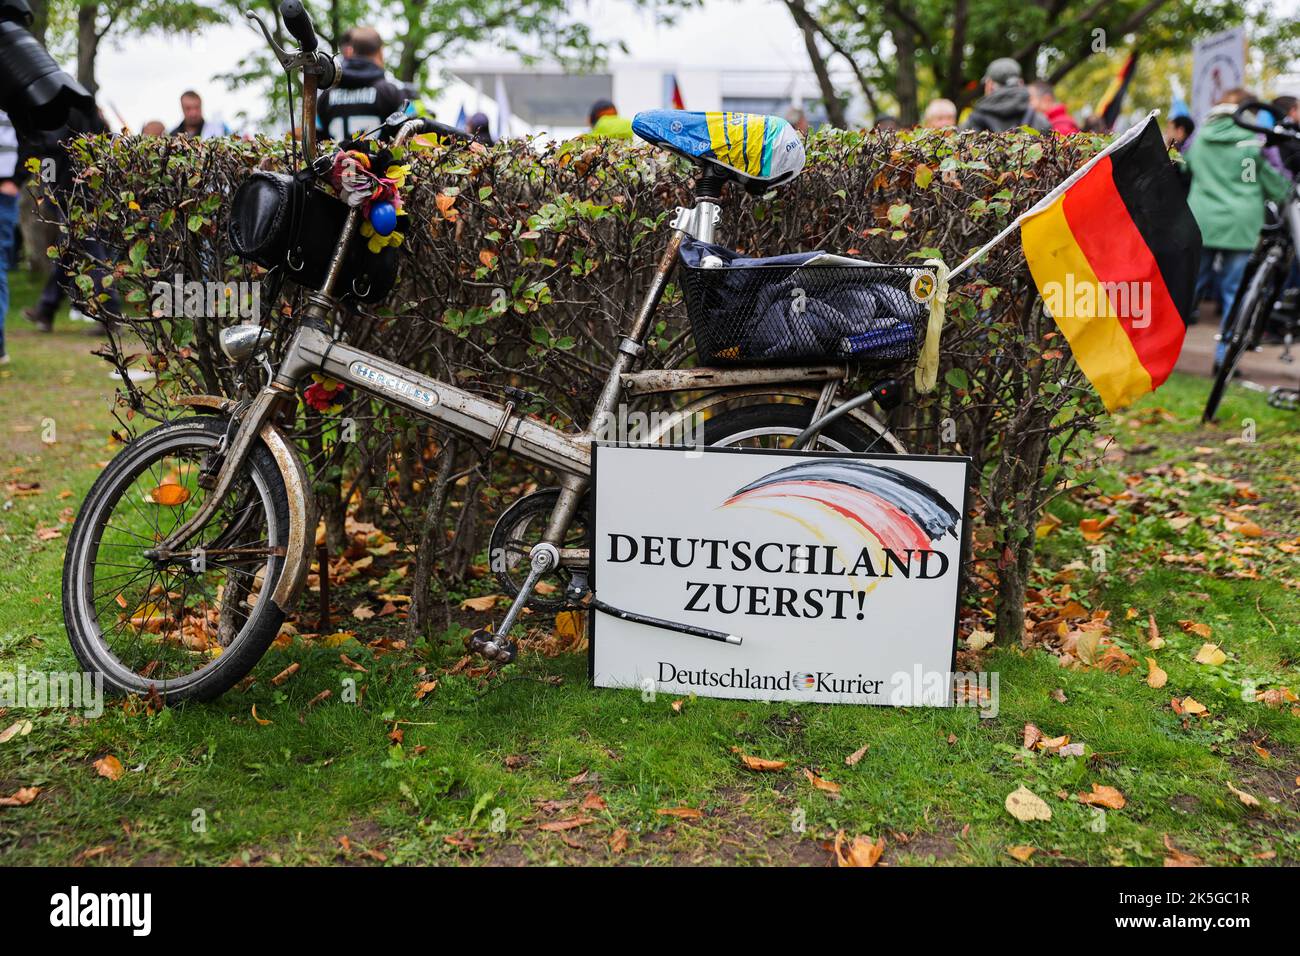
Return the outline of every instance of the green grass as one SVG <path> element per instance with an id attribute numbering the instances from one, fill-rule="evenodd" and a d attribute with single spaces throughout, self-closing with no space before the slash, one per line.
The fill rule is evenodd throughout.
<path id="1" fill-rule="evenodd" d="M 1300 688 L 1295 563 L 1274 544 L 1297 536 L 1295 417 L 1267 409 L 1260 396 L 1234 388 L 1220 418 L 1234 429 L 1201 429 L 1195 416 L 1208 382 L 1178 376 L 1124 419 L 1163 407 L 1174 419 L 1118 429 L 1125 447 L 1151 446 L 1098 474 L 1097 489 L 1116 493 L 1125 473 L 1203 459 L 1212 472 L 1249 479 L 1257 494 L 1261 579 L 1227 578 L 1217 553 L 1207 570 L 1167 564 L 1158 555 L 1198 541 L 1214 546 L 1214 528 L 1172 534 L 1160 513 L 1168 502 L 1202 516 L 1231 501 L 1222 484 L 1153 476 L 1147 513 L 1124 513 L 1108 532 L 1106 572 L 1082 571 L 1073 582 L 1074 598 L 1111 613 L 1112 637 L 1139 662 L 1152 655 L 1170 675 L 1167 688 L 1148 688 L 1143 666 L 1128 674 L 1065 668 L 1046 650 L 994 647 L 982 653 L 982 666 L 998 677 L 998 716 L 982 719 L 975 710 L 884 709 L 689 699 L 676 711 L 673 698 L 588 688 L 585 654 L 527 655 L 507 675 L 488 684 L 442 670 L 459 656 L 455 639 L 391 651 L 350 641 L 337 648 L 302 640 L 267 654 L 250 685 L 211 703 L 150 712 L 144 704 L 113 702 L 98 720 L 71 720 L 65 711 L 14 711 L 0 715 L 0 728 L 30 718 L 32 731 L 0 745 L 0 797 L 33 785 L 42 791 L 28 807 L 0 808 L 0 863 L 338 863 L 666 862 L 825 863 L 835 831 L 885 838 L 888 864 L 1016 864 L 1006 847 L 1034 846 L 1033 864 L 1161 864 L 1166 840 L 1211 864 L 1271 865 L 1300 863 L 1296 792 L 1300 763 L 1300 717 L 1242 697 L 1241 685 Z M 0 371 L 6 419 L 4 482 L 40 481 L 38 495 L 4 494 L 0 522 L 0 669 L 69 670 L 76 667 L 62 631 L 58 583 L 71 512 L 109 455 L 107 401 L 113 385 L 78 325 L 45 338 L 26 330 L 16 312 L 33 290 L 21 286 L 10 325 L 11 364 Z M 1053 504 L 1062 526 L 1042 540 L 1043 582 L 1071 562 L 1092 560 L 1077 520 L 1096 511 L 1091 490 Z M 1024 723 L 1086 743 L 1085 756 L 1063 758 L 1021 748 Z M 1005 796 L 1022 784 L 1048 800 L 1051 821 L 1019 823 L 1003 809 Z M 1203 639 L 1181 631 L 1178 620 L 1204 621 L 1230 658 L 1218 668 L 1192 662 Z M 1073 796 L 1095 783 L 1119 788 L 1128 804 L 1100 818 Z M 789 762 L 784 771 L 760 774 L 742 769 L 733 750 Z M 1190 695 L 1206 705 L 1211 717 L 1183 719 L 1169 700 Z M 393 619 L 348 620 L 363 640 L 386 633 Z M 127 770 L 116 782 L 96 774 L 94 760 L 111 753 Z M 1148 613 L 1153 613 L 1168 645 L 1153 653 L 1143 644 Z M 1255 418 L 1258 442 L 1226 444 L 1245 416 Z M 562 833 L 539 831 L 539 824 L 581 815 L 593 821 Z M 838 799 L 812 787 L 803 769 L 842 785 Z M 701 820 L 681 820 L 655 811 L 684 806 L 702 810 Z M 295 660 L 301 669 L 279 688 L 269 680 Z M 42 421 L 54 418 L 57 442 L 41 442 Z M 1228 788 L 1229 783 L 1260 799 L 1249 809 Z M 608 847 L 619 829 L 629 831 L 626 851 Z M 438 688 L 417 701 L 416 685 L 437 678 Z M 843 759 L 866 743 L 870 750 L 853 768 Z M 62 527 L 62 538 L 37 540 L 41 527 Z M 351 679 L 363 693 L 359 704 L 346 702 Z"/>

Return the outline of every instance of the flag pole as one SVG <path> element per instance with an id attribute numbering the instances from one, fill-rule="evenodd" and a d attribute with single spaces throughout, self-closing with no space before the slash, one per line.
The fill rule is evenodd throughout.
<path id="1" fill-rule="evenodd" d="M 967 269 L 994 247 L 1019 228 L 1021 222 L 1048 206 L 1086 174 L 1102 159 L 1119 147 L 1137 137 L 1158 114 L 1160 110 L 1152 110 L 1142 122 L 1135 125 L 1118 137 L 1042 198 L 1032 207 L 1020 215 L 992 239 L 969 256 L 948 273 L 949 281 Z"/>

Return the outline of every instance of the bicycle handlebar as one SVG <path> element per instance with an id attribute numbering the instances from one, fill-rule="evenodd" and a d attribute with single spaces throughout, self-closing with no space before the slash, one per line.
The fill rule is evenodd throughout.
<path id="1" fill-rule="evenodd" d="M 1241 128 L 1266 135 L 1274 142 L 1282 138 L 1288 138 L 1300 141 L 1300 129 L 1280 122 L 1271 127 L 1262 126 L 1256 123 L 1248 122 L 1243 118 L 1246 113 L 1257 113 L 1261 111 L 1265 111 L 1272 115 L 1273 105 L 1259 101 L 1248 101 L 1241 104 L 1232 115 L 1233 122 Z"/>
<path id="2" fill-rule="evenodd" d="M 286 29 L 298 42 L 301 50 L 305 53 L 312 53 L 317 50 L 319 43 L 313 24 L 307 11 L 300 0 L 283 0 L 278 9 Z"/>
<path id="3" fill-rule="evenodd" d="M 473 138 L 464 131 L 427 117 L 407 117 L 403 115 L 401 118 L 391 117 L 385 124 L 382 131 L 385 135 L 398 137 L 399 144 L 412 137 L 431 134 L 461 141 L 469 141 Z"/>

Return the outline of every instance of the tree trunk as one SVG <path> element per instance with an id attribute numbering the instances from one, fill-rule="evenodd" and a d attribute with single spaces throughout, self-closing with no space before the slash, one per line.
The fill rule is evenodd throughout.
<path id="1" fill-rule="evenodd" d="M 810 15 L 800 0 L 786 0 L 786 4 L 802 34 L 806 51 L 819 85 L 830 125 L 842 129 L 847 127 L 844 104 L 834 87 L 825 58 L 818 47 L 816 39 L 818 28 L 816 21 Z"/>
<path id="2" fill-rule="evenodd" d="M 966 59 L 965 48 L 969 12 L 968 0 L 957 0 L 954 6 L 952 38 L 946 72 L 942 85 L 944 95 L 955 103 L 959 97 L 964 83 L 963 67 Z"/>
<path id="3" fill-rule="evenodd" d="M 440 460 L 431 486 L 425 489 L 426 501 L 416 553 L 416 561 L 411 573 L 411 604 L 407 621 L 409 638 L 414 642 L 424 635 L 430 623 L 431 602 L 430 583 L 436 560 L 446 550 L 442 531 L 451 475 L 459 446 L 455 437 L 448 437 L 440 452 Z"/>
<path id="4" fill-rule="evenodd" d="M 92 2 L 79 6 L 77 14 L 78 33 L 77 48 L 77 81 L 93 95 L 97 90 L 95 79 L 95 63 L 99 38 L 97 30 L 97 21 L 99 8 L 97 3 Z"/>
<path id="5" fill-rule="evenodd" d="M 905 127 L 914 125 L 919 121 L 918 88 L 916 61 L 916 44 L 915 37 L 909 28 L 901 24 L 893 29 L 892 33 L 897 53 L 897 70 L 895 92 L 899 107 L 900 124 Z"/>

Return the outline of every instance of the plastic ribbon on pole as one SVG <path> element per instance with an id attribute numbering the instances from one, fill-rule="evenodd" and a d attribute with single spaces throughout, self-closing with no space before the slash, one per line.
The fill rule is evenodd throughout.
<path id="1" fill-rule="evenodd" d="M 949 271 L 942 259 L 927 259 L 925 265 L 934 269 L 935 287 L 929 299 L 929 314 L 925 337 L 915 371 L 915 387 L 918 393 L 924 394 L 933 391 L 937 382 L 941 330 L 944 322 L 948 290 Z"/>

